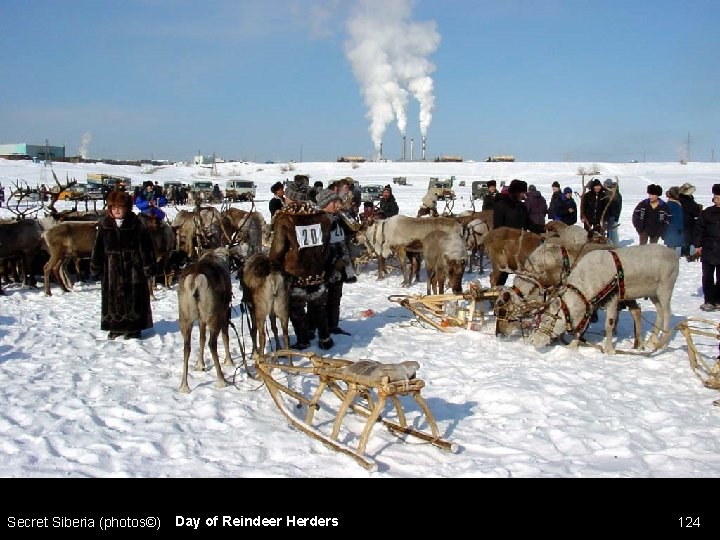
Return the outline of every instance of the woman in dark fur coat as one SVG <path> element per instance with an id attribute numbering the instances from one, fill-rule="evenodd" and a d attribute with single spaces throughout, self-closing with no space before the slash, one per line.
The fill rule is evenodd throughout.
<path id="1" fill-rule="evenodd" d="M 150 302 L 149 279 L 152 277 L 155 257 L 151 238 L 145 225 L 132 210 L 132 199 L 129 194 L 121 191 L 113 191 L 107 199 L 108 216 L 99 222 L 96 241 L 91 258 L 91 273 L 95 275 L 102 274 L 101 305 L 101 330 L 109 330 L 108 339 L 114 339 L 124 334 L 126 339 L 140 338 L 142 330 L 152 328 L 153 324 Z"/>

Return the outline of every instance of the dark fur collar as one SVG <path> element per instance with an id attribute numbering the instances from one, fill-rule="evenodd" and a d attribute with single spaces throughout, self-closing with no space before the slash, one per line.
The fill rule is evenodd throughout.
<path id="1" fill-rule="evenodd" d="M 276 215 L 280 214 L 289 215 L 313 215 L 325 212 L 310 201 L 293 201 L 282 208 L 276 211 Z"/>

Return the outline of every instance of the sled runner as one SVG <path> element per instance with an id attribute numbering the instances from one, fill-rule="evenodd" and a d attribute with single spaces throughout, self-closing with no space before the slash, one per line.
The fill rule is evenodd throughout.
<path id="1" fill-rule="evenodd" d="M 420 320 L 428 323 L 439 330 L 446 333 L 451 332 L 459 327 L 471 330 L 477 330 L 484 325 L 486 316 L 485 301 L 493 301 L 498 295 L 498 289 L 484 289 L 471 282 L 468 292 L 461 294 L 423 295 L 390 295 L 388 299 L 399 304 L 408 309 Z"/>
<path id="2" fill-rule="evenodd" d="M 411 361 L 394 364 L 384 364 L 370 360 L 351 361 L 346 359 L 322 357 L 312 352 L 307 353 L 285 350 L 279 350 L 267 356 L 257 364 L 258 374 L 265 383 L 275 403 L 291 425 L 329 447 L 354 458 L 361 466 L 371 471 L 377 470 L 377 464 L 365 451 L 374 426 L 380 422 L 397 436 L 408 435 L 454 453 L 458 450 L 457 445 L 441 437 L 433 415 L 420 393 L 426 383 L 415 376 L 420 364 Z M 356 449 L 340 441 L 341 428 L 349 409 L 364 419 L 364 426 Z M 429 432 L 410 425 L 400 398 L 411 396 L 418 405 L 424 416 L 429 428 Z M 329 419 L 315 418 L 316 412 L 332 410 L 333 405 L 324 399 L 327 390 L 340 401 L 329 435 L 320 429 L 329 427 Z M 394 405 L 395 415 L 392 420 L 382 415 L 388 400 Z M 289 405 L 287 401 L 295 401 L 295 408 L 308 407 L 303 421 Z M 317 378 L 317 385 L 310 398 L 306 395 L 313 386 L 312 378 Z M 346 427 L 343 433 L 345 439 L 353 438 Z M 292 359 L 290 363 L 281 363 L 280 359 Z"/>
<path id="3" fill-rule="evenodd" d="M 706 319 L 691 317 L 680 323 L 677 327 L 686 339 L 690 364 L 694 372 L 707 388 L 716 389 L 720 390 L 720 353 L 717 357 L 712 365 L 699 350 L 693 340 L 693 335 L 714 338 L 720 340 L 720 323 Z M 720 406 L 720 400 L 715 400 L 714 404 Z"/>

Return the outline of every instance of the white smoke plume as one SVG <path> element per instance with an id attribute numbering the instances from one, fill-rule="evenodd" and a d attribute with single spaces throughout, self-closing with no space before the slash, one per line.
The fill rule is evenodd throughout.
<path id="1" fill-rule="evenodd" d="M 436 68 L 427 58 L 439 46 L 440 38 L 434 22 L 417 23 L 411 21 L 413 0 L 360 0 L 353 15 L 348 22 L 349 39 L 346 44 L 346 53 L 352 65 L 355 76 L 359 83 L 368 110 L 367 117 L 371 120 L 370 133 L 377 153 L 387 125 L 395 118 L 400 134 L 405 135 L 407 122 L 406 113 L 408 92 L 412 94 L 420 103 L 420 123 L 422 135 L 426 135 L 434 108 L 433 82 L 430 75 Z"/>
<path id="2" fill-rule="evenodd" d="M 78 154 L 84 159 L 88 157 L 88 148 L 92 138 L 91 134 L 89 132 L 85 132 L 82 137 L 80 146 L 78 149 Z"/>

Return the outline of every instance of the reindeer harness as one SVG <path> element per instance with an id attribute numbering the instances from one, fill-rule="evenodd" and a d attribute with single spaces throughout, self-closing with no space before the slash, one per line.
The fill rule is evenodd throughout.
<path id="1" fill-rule="evenodd" d="M 577 333 L 583 329 L 592 315 L 594 306 L 600 303 L 611 294 L 617 290 L 621 301 L 625 299 L 625 290 L 624 271 L 620 260 L 615 251 L 609 251 L 612 257 L 616 268 L 616 273 L 612 280 L 607 284 L 591 298 L 587 299 L 583 293 L 578 288 L 571 284 L 566 284 L 566 290 L 572 291 L 582 300 L 585 305 L 585 313 L 583 317 L 577 325 L 573 327 L 569 310 L 564 300 L 560 297 L 560 305 L 565 317 L 567 331 L 571 333 Z"/>

